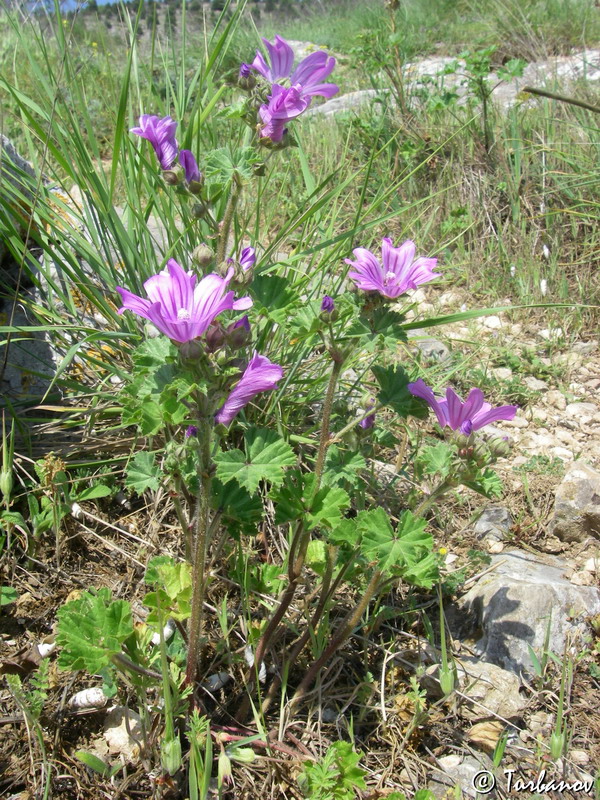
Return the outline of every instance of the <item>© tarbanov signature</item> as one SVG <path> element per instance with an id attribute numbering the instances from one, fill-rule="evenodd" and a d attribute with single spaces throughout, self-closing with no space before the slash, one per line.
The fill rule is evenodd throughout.
<path id="1" fill-rule="evenodd" d="M 546 769 L 542 769 L 536 777 L 526 780 L 515 776 L 515 769 L 503 769 L 506 780 L 506 792 L 514 791 L 518 792 L 523 791 L 534 792 L 543 794 L 552 791 L 563 792 L 567 791 L 587 793 L 591 793 L 594 787 L 594 780 L 575 780 L 571 781 L 559 780 L 553 778 L 546 780 Z M 491 771 L 483 770 L 473 776 L 472 785 L 479 794 L 489 794 L 496 786 L 496 777 Z"/>

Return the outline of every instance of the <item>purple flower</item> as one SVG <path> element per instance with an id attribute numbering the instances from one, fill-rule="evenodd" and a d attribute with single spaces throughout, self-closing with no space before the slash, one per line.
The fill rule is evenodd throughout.
<path id="1" fill-rule="evenodd" d="M 189 425 L 185 432 L 185 437 L 186 439 L 192 437 L 197 436 L 198 430 L 197 426 L 193 425 Z"/>
<path id="2" fill-rule="evenodd" d="M 218 424 L 229 425 L 237 414 L 256 394 L 276 388 L 277 383 L 283 376 L 283 370 L 280 366 L 269 361 L 267 357 L 259 355 L 255 350 L 252 358 L 239 381 L 229 395 L 224 405 L 218 412 L 215 418 Z"/>
<path id="3" fill-rule="evenodd" d="M 370 429 L 375 425 L 376 414 L 372 413 L 367 416 L 360 421 L 359 424 L 360 427 L 365 430 Z M 369 407 L 372 408 L 372 406 Z"/>
<path id="4" fill-rule="evenodd" d="M 331 314 L 335 309 L 335 304 L 333 298 L 327 295 L 326 294 L 323 298 L 321 305 L 321 312 L 326 312 L 324 313 Z"/>
<path id="5" fill-rule="evenodd" d="M 252 66 L 246 63 L 241 63 L 239 73 L 239 78 L 245 79 L 249 77 L 252 73 Z"/>
<path id="6" fill-rule="evenodd" d="M 254 247 L 245 247 L 242 251 L 239 257 L 238 261 L 244 271 L 247 271 L 253 267 L 256 261 L 256 256 Z"/>
<path id="7" fill-rule="evenodd" d="M 187 272 L 174 260 L 170 259 L 165 270 L 145 281 L 144 286 L 149 299 L 142 298 L 121 287 L 116 289 L 121 295 L 123 306 L 119 309 L 119 313 L 129 310 L 150 321 L 163 333 L 177 343 L 185 343 L 200 337 L 219 314 L 226 310 L 246 310 L 252 305 L 251 297 L 244 297 L 234 301 L 234 291 L 226 291 L 233 274 L 233 269 L 229 270 L 224 279 L 213 272 L 198 282 L 197 277 L 191 271 Z"/>
<path id="8" fill-rule="evenodd" d="M 270 58 L 270 66 L 258 49 L 251 67 L 273 84 L 277 84 L 289 80 L 289 85 L 299 90 L 302 96 L 311 97 L 317 95 L 329 98 L 339 91 L 339 87 L 334 84 L 321 82 L 330 75 L 336 64 L 335 58 L 331 57 L 324 51 L 317 51 L 304 58 L 292 73 L 294 61 L 294 51 L 287 41 L 276 34 L 274 43 L 262 38 Z"/>
<path id="9" fill-rule="evenodd" d="M 286 123 L 303 113 L 310 104 L 311 98 L 302 96 L 299 90 L 294 87 L 286 88 L 275 83 L 272 87 L 272 92 L 268 99 L 268 103 L 261 106 L 259 110 L 259 115 L 263 125 L 260 131 L 260 138 L 268 138 L 274 142 L 280 142 L 286 130 Z"/>
<path id="10" fill-rule="evenodd" d="M 356 261 L 345 258 L 345 262 L 354 267 L 356 271 L 349 272 L 348 277 L 352 279 L 358 288 L 365 291 L 376 291 L 386 297 L 394 299 L 405 293 L 409 289 L 414 289 L 419 285 L 430 281 L 441 274 L 432 272 L 438 260 L 434 258 L 422 258 L 414 259 L 416 249 L 413 241 L 407 240 L 399 248 L 393 248 L 391 238 L 384 238 L 382 244 L 382 265 L 371 252 L 363 248 L 352 250 Z"/>
<path id="11" fill-rule="evenodd" d="M 426 385 L 421 378 L 415 382 L 407 384 L 411 394 L 425 400 L 434 411 L 441 427 L 447 426 L 468 436 L 473 431 L 478 430 L 495 421 L 513 419 L 518 409 L 516 405 L 506 405 L 493 409 L 490 404 L 484 402 L 483 394 L 480 389 L 472 388 L 465 402 L 450 388 L 446 388 L 446 399 L 437 398 L 430 387 Z"/>
<path id="12" fill-rule="evenodd" d="M 201 180 L 201 176 L 199 168 L 193 153 L 189 150 L 182 149 L 179 153 L 179 160 L 185 172 L 185 179 L 187 183 L 198 182 Z"/>
<path id="13" fill-rule="evenodd" d="M 139 123 L 139 127 L 132 128 L 131 132 L 149 141 L 153 147 L 159 160 L 162 169 L 167 170 L 173 165 L 177 158 L 178 152 L 178 145 L 175 136 L 177 124 L 170 116 L 160 118 L 154 115 L 149 115 L 145 114 L 140 117 Z"/>

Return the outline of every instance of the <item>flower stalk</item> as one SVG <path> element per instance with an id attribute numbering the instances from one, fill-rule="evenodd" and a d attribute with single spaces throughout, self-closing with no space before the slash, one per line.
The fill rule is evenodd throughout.
<path id="1" fill-rule="evenodd" d="M 185 679 L 186 685 L 192 685 L 196 680 L 200 659 L 203 616 L 203 607 L 206 578 L 206 557 L 210 525 L 210 497 L 212 478 L 211 447 L 212 441 L 212 428 L 201 403 L 199 408 L 198 431 L 198 457 L 197 472 L 199 480 L 199 487 L 196 505 L 196 530 L 192 548 L 193 552 L 192 566 L 193 580 L 191 614 L 188 631 L 188 652 Z"/>

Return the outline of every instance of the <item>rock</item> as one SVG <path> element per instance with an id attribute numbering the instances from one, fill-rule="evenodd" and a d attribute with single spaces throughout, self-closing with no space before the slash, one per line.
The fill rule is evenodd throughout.
<path id="1" fill-rule="evenodd" d="M 574 343 L 571 349 L 573 352 L 581 354 L 586 355 L 590 354 L 598 349 L 598 340 L 591 340 L 586 342 L 582 341 Z"/>
<path id="2" fill-rule="evenodd" d="M 118 754 L 127 762 L 134 762 L 138 760 L 143 746 L 143 734 L 140 716 L 134 711 L 125 706 L 114 706 L 109 711 L 105 720 L 103 736 L 108 745 L 109 753 L 114 755 Z"/>
<path id="3" fill-rule="evenodd" d="M 478 793 L 476 787 L 478 776 L 486 775 L 492 766 L 490 760 L 480 761 L 473 756 L 462 757 L 456 753 L 436 759 L 439 769 L 432 769 L 430 778 L 427 787 L 437 798 L 460 797 L 474 798 L 483 796 Z M 485 797 L 493 798 L 497 796 L 493 789 L 490 791 L 487 786 L 479 783 L 478 787 Z M 458 786 L 462 794 L 454 790 Z"/>
<path id="4" fill-rule="evenodd" d="M 524 379 L 524 383 L 531 391 L 544 391 L 548 389 L 548 384 L 544 381 L 538 379 L 533 376 L 528 376 Z"/>
<path id="5" fill-rule="evenodd" d="M 559 327 L 555 327 L 557 328 L 542 329 L 538 331 L 539 337 L 547 341 L 557 339 L 564 335 L 563 330 Z"/>
<path id="6" fill-rule="evenodd" d="M 565 414 L 569 417 L 574 419 L 581 424 L 587 424 L 598 412 L 598 408 L 595 404 L 586 402 L 577 402 L 568 404 L 565 409 Z"/>
<path id="7" fill-rule="evenodd" d="M 455 609 L 446 609 L 455 638 L 478 637 L 474 645 L 476 653 L 487 662 L 518 674 L 522 671 L 531 672 L 533 666 L 529 651 L 530 646 L 539 657 L 543 649 L 548 626 L 550 651 L 562 656 L 567 635 L 571 645 L 576 647 L 576 639 L 587 631 L 586 618 L 600 612 L 600 592 L 596 588 L 575 586 L 564 577 L 565 563 L 559 559 L 550 557 L 541 558 L 525 552 L 514 550 L 492 557 L 491 564 L 495 569 L 483 576 L 457 603 Z"/>
<path id="8" fill-rule="evenodd" d="M 425 359 L 429 361 L 442 362 L 446 361 L 450 356 L 450 349 L 442 342 L 432 338 L 426 338 L 415 341 L 415 345 L 422 354 Z"/>
<path id="9" fill-rule="evenodd" d="M 554 512 L 548 526 L 548 533 L 563 542 L 583 542 L 589 535 L 600 539 L 600 473 L 587 465 L 577 462 L 569 470 L 556 490 Z"/>
<path id="10" fill-rule="evenodd" d="M 502 320 L 497 315 L 492 315 L 485 317 L 481 320 L 481 324 L 485 327 L 491 330 L 500 330 L 503 326 Z"/>
<path id="11" fill-rule="evenodd" d="M 549 454 L 554 457 L 558 458 L 563 461 L 569 462 L 574 460 L 574 456 L 572 451 L 564 447 L 560 446 L 556 446 L 549 449 Z"/>
<path id="12" fill-rule="evenodd" d="M 382 90 L 366 89 L 348 93 L 343 95 L 339 95 L 321 104 L 310 108 L 305 114 L 306 117 L 310 116 L 321 115 L 328 117 L 343 113 L 362 110 L 368 106 L 381 109 L 384 103 L 388 102 L 388 96 L 389 92 Z"/>
<path id="13" fill-rule="evenodd" d="M 461 658 L 456 660 L 456 666 L 460 692 L 458 711 L 465 718 L 476 721 L 489 718 L 498 715 L 506 719 L 519 718 L 527 703 L 526 698 L 519 693 L 521 682 L 515 674 L 496 665 L 474 658 Z M 435 664 L 427 669 L 421 680 L 421 684 L 431 695 L 442 697 L 439 681 L 439 664 Z"/>
<path id="14" fill-rule="evenodd" d="M 10 220 L 19 230 L 22 235 L 26 233 L 28 222 L 27 218 L 29 211 L 27 206 L 33 198 L 35 189 L 36 175 L 31 163 L 21 156 L 10 140 L 0 133 L 0 184 L 2 191 L 0 197 L 2 206 L 9 210 Z M 3 277 L 8 278 L 8 285 L 14 285 L 14 278 L 19 271 L 3 269 L 1 273 Z M 0 264 L 8 254 L 8 249 L 4 243 L 4 238 L 0 236 Z M 24 199 L 17 197 L 15 193 L 23 195 Z"/>
<path id="15" fill-rule="evenodd" d="M 449 290 L 442 293 L 438 300 L 439 305 L 443 307 L 450 307 L 459 308 L 461 304 L 462 300 L 462 295 L 458 292 L 453 290 Z"/>
<path id="16" fill-rule="evenodd" d="M 546 393 L 544 398 L 547 404 L 559 410 L 565 410 L 566 406 L 566 400 L 564 396 L 560 391 L 556 390 L 550 390 L 546 392 Z"/>
<path id="17" fill-rule="evenodd" d="M 512 369 L 505 367 L 498 367 L 491 370 L 492 374 L 499 380 L 502 380 L 506 381 L 511 379 L 513 375 Z"/>
<path id="18" fill-rule="evenodd" d="M 497 541 L 505 540 L 513 521 L 511 514 L 505 507 L 499 506 L 489 506 L 483 512 L 477 520 L 473 528 L 473 532 L 478 539 Z"/>

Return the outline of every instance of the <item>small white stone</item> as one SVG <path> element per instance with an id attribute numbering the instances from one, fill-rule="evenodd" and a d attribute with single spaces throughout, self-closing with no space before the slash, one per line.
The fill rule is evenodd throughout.
<path id="1" fill-rule="evenodd" d="M 560 391 L 556 390 L 550 390 L 546 393 L 544 398 L 547 404 L 559 410 L 565 410 L 566 406 L 566 400 L 564 396 Z"/>
<path id="2" fill-rule="evenodd" d="M 495 377 L 499 380 L 510 380 L 513 374 L 511 369 L 506 367 L 498 367 L 491 370 Z"/>
<path id="3" fill-rule="evenodd" d="M 598 556 L 587 559 L 584 565 L 584 570 L 588 572 L 592 573 L 596 572 L 600 570 L 600 555 Z"/>
<path id="4" fill-rule="evenodd" d="M 543 391 L 548 388 L 548 384 L 544 381 L 538 379 L 533 376 L 527 376 L 524 381 L 525 385 L 532 391 Z"/>
<path id="5" fill-rule="evenodd" d="M 556 446 L 549 449 L 549 454 L 564 461 L 573 461 L 574 457 L 572 451 L 566 448 L 560 446 Z"/>
<path id="6" fill-rule="evenodd" d="M 497 541 L 490 541 L 487 548 L 489 553 L 496 554 L 501 553 L 504 549 L 504 543 Z"/>
<path id="7" fill-rule="evenodd" d="M 585 765 L 589 763 L 590 757 L 588 753 L 582 750 L 569 750 L 569 759 L 576 764 L 581 765 Z"/>
<path id="8" fill-rule="evenodd" d="M 204 681 L 201 684 L 201 688 L 213 693 L 219 690 L 231 681 L 231 676 L 226 672 L 220 672 L 210 676 Z"/>
<path id="9" fill-rule="evenodd" d="M 596 583 L 594 577 L 589 571 L 583 570 L 578 572 L 574 573 L 570 579 L 571 583 L 577 586 L 592 586 Z"/>
<path id="10" fill-rule="evenodd" d="M 499 316 L 493 315 L 484 318 L 482 322 L 483 326 L 491 330 L 497 330 L 502 328 L 503 324 Z"/>

